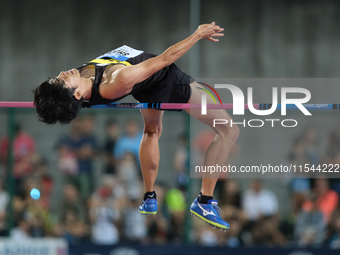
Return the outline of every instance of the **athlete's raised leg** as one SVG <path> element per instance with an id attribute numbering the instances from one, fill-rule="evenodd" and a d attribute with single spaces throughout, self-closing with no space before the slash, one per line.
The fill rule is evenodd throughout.
<path id="1" fill-rule="evenodd" d="M 240 131 L 236 125 L 231 126 L 229 125 L 219 125 L 213 126 L 213 119 L 226 119 L 230 124 L 231 117 L 224 109 L 216 110 L 217 109 L 211 110 L 207 109 L 207 115 L 202 115 L 200 109 L 190 109 L 186 110 L 190 115 L 199 121 L 211 127 L 216 132 L 216 136 L 210 145 L 206 153 L 204 161 L 204 166 L 215 166 L 216 164 L 223 166 L 226 162 L 231 149 L 237 139 Z M 213 173 L 215 174 L 205 173 L 203 176 L 201 190 L 202 195 L 199 200 L 196 199 L 193 204 L 191 210 L 193 213 L 209 223 L 220 228 L 225 229 L 229 228 L 230 225 L 220 219 L 211 220 L 208 213 L 206 216 L 206 212 L 200 213 L 204 209 L 202 204 L 207 205 L 207 210 L 214 211 L 215 214 L 219 214 L 215 209 L 218 201 L 212 200 L 214 189 L 220 173 Z M 195 82 L 191 84 L 192 94 L 190 99 L 190 103 L 201 103 L 201 96 L 204 92 L 197 87 L 204 88 L 199 84 Z M 207 103 L 210 104 L 214 103 L 210 97 L 207 97 Z M 199 202 L 203 203 L 200 205 L 197 203 Z"/>
<path id="2" fill-rule="evenodd" d="M 225 164 L 227 160 L 230 151 L 232 147 L 237 139 L 239 134 L 239 128 L 234 124 L 231 128 L 229 124 L 223 125 L 217 125 L 213 128 L 213 119 L 226 119 L 230 122 L 231 118 L 229 114 L 224 109 L 218 110 L 207 110 L 207 115 L 202 115 L 200 109 L 190 109 L 186 110 L 191 116 L 203 123 L 209 126 L 216 132 L 216 136 L 206 152 L 204 163 L 206 166 L 219 164 L 221 166 Z M 213 192 L 217 181 L 220 174 L 216 173 L 216 175 L 210 174 L 205 175 L 202 181 L 202 186 L 201 191 L 203 195 L 209 196 L 213 196 Z M 190 85 L 192 90 L 192 94 L 190 99 L 190 103 L 201 103 L 201 96 L 204 92 L 196 87 L 204 88 L 199 84 L 195 82 Z M 213 104 L 214 103 L 210 97 L 207 97 L 207 103 Z"/>
<path id="3" fill-rule="evenodd" d="M 142 109 L 141 111 L 144 121 L 144 130 L 143 135 L 140 146 L 139 154 L 144 183 L 144 189 L 145 193 L 142 205 L 139 207 L 139 211 L 144 214 L 155 214 L 157 211 L 157 204 L 156 195 L 154 191 L 154 184 L 156 180 L 158 172 L 160 156 L 159 150 L 159 146 L 158 142 L 161 135 L 162 129 L 162 117 L 164 112 L 162 111 L 150 109 Z"/>

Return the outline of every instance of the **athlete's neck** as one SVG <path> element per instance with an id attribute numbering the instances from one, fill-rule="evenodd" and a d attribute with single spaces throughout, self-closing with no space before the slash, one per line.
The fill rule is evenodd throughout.
<path id="1" fill-rule="evenodd" d="M 83 86 L 84 86 L 83 98 L 86 100 L 89 100 L 91 98 L 92 90 L 92 89 L 94 78 L 92 77 L 88 78 L 83 78 L 84 80 Z"/>

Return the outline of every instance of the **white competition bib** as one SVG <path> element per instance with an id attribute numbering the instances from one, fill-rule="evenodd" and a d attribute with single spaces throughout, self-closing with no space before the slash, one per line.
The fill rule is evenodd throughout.
<path id="1" fill-rule="evenodd" d="M 135 57 L 143 53 L 144 51 L 137 50 L 125 45 L 124 45 L 120 47 L 104 54 L 98 57 L 97 58 L 97 59 L 101 58 L 106 57 L 112 58 L 121 61 L 126 61 L 127 59 Z"/>

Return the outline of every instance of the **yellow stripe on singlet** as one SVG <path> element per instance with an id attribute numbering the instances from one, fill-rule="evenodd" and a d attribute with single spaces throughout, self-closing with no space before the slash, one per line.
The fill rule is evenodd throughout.
<path id="1" fill-rule="evenodd" d="M 124 64 L 126 66 L 130 66 L 131 64 L 129 62 L 125 61 L 121 61 L 114 59 L 95 59 L 93 60 L 92 60 L 88 63 L 104 64 L 109 64 L 107 65 L 114 64 Z"/>

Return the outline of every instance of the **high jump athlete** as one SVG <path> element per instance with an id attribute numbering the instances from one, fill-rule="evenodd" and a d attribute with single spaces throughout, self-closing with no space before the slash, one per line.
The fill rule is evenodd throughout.
<path id="1" fill-rule="evenodd" d="M 174 62 L 182 56 L 198 41 L 202 39 L 218 42 L 215 37 L 221 37 L 223 29 L 213 22 L 209 24 L 203 24 L 190 36 L 184 40 L 170 47 L 160 55 L 153 55 L 125 46 L 116 49 L 93 60 L 77 69 L 62 72 L 56 77 L 47 79 L 34 90 L 34 103 L 40 120 L 49 124 L 59 122 L 63 124 L 72 121 L 77 115 L 82 106 L 87 105 L 105 104 L 117 101 L 130 94 L 138 101 L 144 103 L 200 103 L 202 91 L 202 86 L 195 81 L 176 66 Z M 157 201 L 154 186 L 158 171 L 160 158 L 158 142 L 162 131 L 162 121 L 163 111 L 151 109 L 140 109 L 144 122 L 144 131 L 140 146 L 140 162 L 143 176 L 145 195 L 139 210 L 143 214 L 157 214 Z M 185 110 L 194 118 L 209 126 L 216 132 L 216 136 L 206 152 L 204 163 L 206 166 L 220 164 L 225 164 L 230 151 L 238 136 L 239 130 L 237 126 L 219 125 L 213 128 L 213 118 L 232 120 L 226 110 L 207 110 L 207 115 L 201 115 L 200 109 L 194 110 Z M 203 176 L 200 193 L 191 205 L 190 212 L 213 226 L 226 230 L 230 225 L 221 218 L 216 200 L 213 200 L 213 193 L 219 175 L 210 176 Z M 209 98 L 207 103 L 212 103 Z"/>

